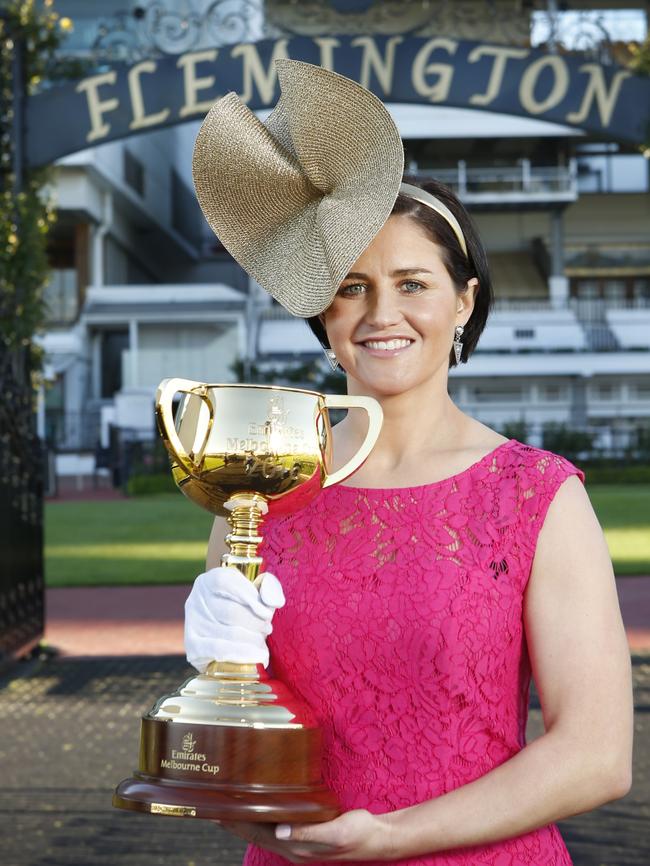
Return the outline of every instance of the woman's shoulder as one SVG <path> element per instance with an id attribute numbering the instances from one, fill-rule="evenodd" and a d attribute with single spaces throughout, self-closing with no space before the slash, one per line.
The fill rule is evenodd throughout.
<path id="1" fill-rule="evenodd" d="M 537 480 L 551 482 L 576 474 L 584 484 L 585 478 L 585 472 L 566 457 L 550 450 L 514 439 L 509 439 L 510 446 L 507 450 L 507 457 L 510 464 L 519 468 L 523 474 L 529 476 L 532 481 Z"/>
<path id="2" fill-rule="evenodd" d="M 559 453 L 513 438 L 509 438 L 472 418 L 468 426 L 467 440 L 475 443 L 475 454 L 483 453 L 486 458 L 492 458 L 493 469 L 500 469 L 505 477 L 515 475 L 524 480 L 545 482 L 552 487 L 558 479 L 574 474 L 585 480 L 584 472 L 567 458 Z"/>

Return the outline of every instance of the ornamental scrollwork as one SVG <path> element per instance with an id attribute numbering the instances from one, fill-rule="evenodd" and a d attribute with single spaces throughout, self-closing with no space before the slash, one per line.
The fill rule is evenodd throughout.
<path id="1" fill-rule="evenodd" d="M 620 45 L 638 37 L 632 32 L 623 37 L 619 31 L 620 21 L 610 14 L 611 10 L 562 10 L 545 0 L 373 0 L 347 2 L 340 0 L 175 0 L 144 0 L 129 11 L 98 18 L 91 49 L 94 59 L 106 62 L 117 60 L 136 61 L 140 59 L 269 38 L 328 35 L 385 35 L 435 36 L 515 45 L 544 47 L 551 51 L 579 51 L 589 53 L 599 62 L 620 61 Z"/>
<path id="2" fill-rule="evenodd" d="M 138 5 L 129 12 L 122 12 L 98 19 L 96 35 L 92 43 L 92 55 L 97 60 L 111 61 L 120 60 L 133 61 L 151 57 L 180 54 L 201 48 L 255 41 L 264 37 L 262 0 L 213 0 L 209 3 L 175 2 L 168 0 L 155 0 L 151 3 Z"/>

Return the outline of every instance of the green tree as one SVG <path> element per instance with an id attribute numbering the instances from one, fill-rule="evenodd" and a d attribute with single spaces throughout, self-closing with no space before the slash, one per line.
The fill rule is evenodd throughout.
<path id="1" fill-rule="evenodd" d="M 13 139 L 13 96 L 18 90 L 29 96 L 45 79 L 49 81 L 79 73 L 79 65 L 58 56 L 57 52 L 65 32 L 71 25 L 70 19 L 61 19 L 53 9 L 52 0 L 45 0 L 41 8 L 32 0 L 8 0 L 0 10 L 0 133 L 0 348 L 5 358 L 12 356 L 16 368 L 38 369 L 40 357 L 33 344 L 33 337 L 44 325 L 45 315 L 43 292 L 49 276 L 47 249 L 48 233 L 55 219 L 53 206 L 45 191 L 50 178 L 49 169 L 26 170 L 19 179 L 14 174 L 14 147 L 19 146 Z M 14 61 L 18 52 L 22 61 L 18 71 Z M 22 81 L 13 81 L 16 71 L 21 72 Z"/>
<path id="2" fill-rule="evenodd" d="M 592 454 L 594 445 L 594 435 L 586 431 L 573 429 L 562 423 L 548 422 L 543 426 L 543 439 L 542 448 L 561 455 L 574 462 L 584 453 Z"/>
<path id="3" fill-rule="evenodd" d="M 303 362 L 289 362 L 261 367 L 254 363 L 248 364 L 248 371 L 242 359 L 237 359 L 230 367 L 236 380 L 241 383 L 260 384 L 270 384 L 307 389 L 332 394 L 346 394 L 346 377 L 342 372 L 325 369 L 319 358 Z"/>
<path id="4" fill-rule="evenodd" d="M 650 75 L 650 33 L 643 42 L 638 44 L 631 44 L 630 49 L 632 56 L 630 67 L 637 75 Z"/>

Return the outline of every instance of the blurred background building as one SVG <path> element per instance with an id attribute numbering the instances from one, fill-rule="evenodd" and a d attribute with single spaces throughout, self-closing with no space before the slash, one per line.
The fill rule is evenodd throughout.
<path id="1" fill-rule="evenodd" d="M 622 454 L 650 424 L 650 164 L 636 147 L 597 139 L 583 131 L 537 119 L 440 106 L 387 103 L 404 139 L 407 169 L 421 181 L 433 176 L 453 187 L 473 215 L 488 250 L 497 304 L 473 358 L 450 374 L 450 393 L 462 409 L 498 430 L 524 423 L 527 441 L 543 445 L 545 425 L 559 424 L 588 433 L 602 453 Z M 155 440 L 153 404 L 157 382 L 170 375 L 210 381 L 234 381 L 322 359 L 322 350 L 304 322 L 287 314 L 235 264 L 203 221 L 190 184 L 191 149 L 199 124 L 195 121 L 81 151 L 57 162 L 54 184 L 59 213 L 51 244 L 52 280 L 47 291 L 46 378 L 40 426 L 54 456 L 52 471 L 60 483 L 86 484 L 112 468 L 125 443 Z M 138 59 L 282 36 L 328 36 L 334 34 L 444 36 L 518 46 L 587 51 L 601 63 L 626 61 L 631 45 L 647 38 L 647 2 L 528 2 L 501 0 L 455 3 L 406 0 L 399 2 L 292 2 L 288 0 L 240 0 L 165 2 L 57 0 L 57 11 L 72 22 L 64 52 L 97 63 Z"/>

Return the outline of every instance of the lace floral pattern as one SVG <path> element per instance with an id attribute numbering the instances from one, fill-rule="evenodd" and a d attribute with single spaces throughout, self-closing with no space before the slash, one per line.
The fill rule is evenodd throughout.
<path id="1" fill-rule="evenodd" d="M 561 456 L 510 439 L 462 473 L 441 481 L 410 488 L 375 489 L 333 486 L 296 514 L 267 521 L 262 549 L 266 567 L 280 578 L 288 603 L 276 613 L 270 644 L 273 671 L 312 707 L 324 733 L 324 780 L 338 795 L 345 809 L 364 808 L 376 814 L 400 809 L 445 793 L 470 782 L 509 759 L 524 746 L 530 674 L 522 621 L 523 594 L 530 574 L 538 535 L 548 508 L 561 482 L 574 473 L 584 482 L 584 473 Z M 556 827 L 551 825 L 522 836 L 479 848 L 465 848 L 399 862 L 427 866 L 563 866 L 572 862 Z M 244 866 L 282 866 L 289 861 L 250 845 Z"/>

